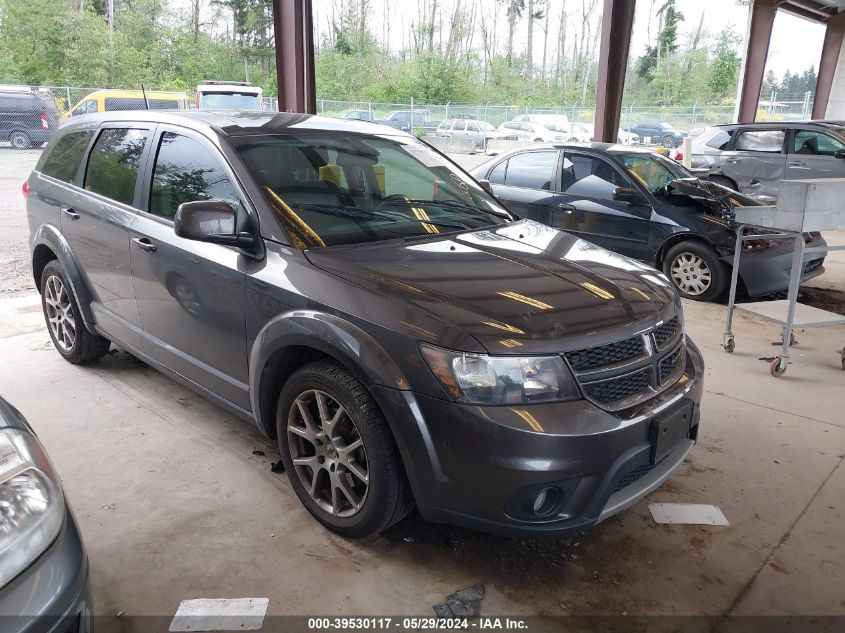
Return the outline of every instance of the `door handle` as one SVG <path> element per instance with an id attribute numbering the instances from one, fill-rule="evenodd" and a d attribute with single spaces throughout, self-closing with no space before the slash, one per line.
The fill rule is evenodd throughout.
<path id="1" fill-rule="evenodd" d="M 61 207 L 61 211 L 72 220 L 76 220 L 80 219 L 80 214 L 72 208 L 68 207 Z"/>
<path id="2" fill-rule="evenodd" d="M 791 161 L 787 164 L 790 166 L 800 166 L 804 167 L 807 166 L 807 162 L 803 161 Z"/>
<path id="3" fill-rule="evenodd" d="M 561 203 L 557 205 L 558 209 L 562 211 L 567 214 L 569 214 L 576 210 L 574 206 L 570 204 L 562 203 Z"/>
<path id="4" fill-rule="evenodd" d="M 724 162 L 731 164 L 736 164 L 740 162 L 739 159 L 726 159 L 726 161 Z"/>
<path id="5" fill-rule="evenodd" d="M 148 238 L 133 238 L 133 242 L 143 251 L 147 253 L 152 253 L 157 251 L 157 246 L 151 242 Z"/>

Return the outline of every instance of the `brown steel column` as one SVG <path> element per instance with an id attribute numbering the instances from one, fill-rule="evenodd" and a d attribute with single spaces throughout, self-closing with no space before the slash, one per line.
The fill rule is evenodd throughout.
<path id="1" fill-rule="evenodd" d="M 751 21 L 744 63 L 738 113 L 738 122 L 745 123 L 754 122 L 757 110 L 774 20 L 778 4 L 777 0 L 752 0 L 751 11 Z"/>
<path id="2" fill-rule="evenodd" d="M 311 0 L 272 0 L 273 12 L 279 111 L 316 114 L 316 96 L 314 67 L 313 16 Z"/>
<path id="3" fill-rule="evenodd" d="M 598 68 L 594 138 L 596 141 L 613 142 L 617 140 L 625 79 L 636 0 L 604 0 Z"/>
<path id="4" fill-rule="evenodd" d="M 835 71 L 838 63 L 841 47 L 845 33 L 845 13 L 838 13 L 827 21 L 824 42 L 818 72 L 812 114 L 812 119 L 821 119 L 825 118 Z"/>

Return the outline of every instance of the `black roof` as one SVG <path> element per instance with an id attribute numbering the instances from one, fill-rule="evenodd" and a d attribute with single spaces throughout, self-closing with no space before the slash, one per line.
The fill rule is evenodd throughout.
<path id="1" fill-rule="evenodd" d="M 372 135 L 406 135 L 406 133 L 391 127 L 359 120 L 286 112 L 240 111 L 176 110 L 154 110 L 114 111 L 73 117 L 68 124 L 90 125 L 105 122 L 146 122 L 175 124 L 193 128 L 212 128 L 217 134 L 230 137 L 256 135 L 295 133 L 303 130 L 344 132 Z"/>

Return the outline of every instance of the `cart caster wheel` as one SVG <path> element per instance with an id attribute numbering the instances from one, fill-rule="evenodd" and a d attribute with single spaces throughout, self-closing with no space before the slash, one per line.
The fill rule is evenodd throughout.
<path id="1" fill-rule="evenodd" d="M 782 358 L 778 357 L 770 364 L 770 374 L 774 377 L 778 378 L 783 376 L 786 372 L 787 366 L 786 362 Z"/>
<path id="2" fill-rule="evenodd" d="M 735 341 L 733 337 L 726 339 L 722 346 L 727 353 L 733 353 L 735 350 Z"/>

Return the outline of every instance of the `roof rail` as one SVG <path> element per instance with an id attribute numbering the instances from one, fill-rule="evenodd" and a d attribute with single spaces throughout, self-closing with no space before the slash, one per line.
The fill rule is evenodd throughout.
<path id="1" fill-rule="evenodd" d="M 243 81 L 235 81 L 213 80 L 206 80 L 200 85 L 229 85 L 248 86 L 252 86 L 251 82 Z"/>

